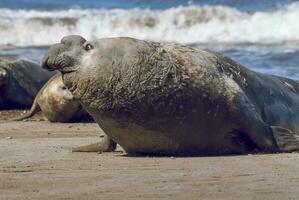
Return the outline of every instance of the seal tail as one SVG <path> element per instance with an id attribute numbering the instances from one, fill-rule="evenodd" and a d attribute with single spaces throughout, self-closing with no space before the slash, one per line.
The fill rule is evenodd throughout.
<path id="1" fill-rule="evenodd" d="M 272 132 L 279 148 L 280 150 L 280 151 L 284 152 L 299 151 L 299 135 L 288 129 L 278 126 L 271 126 Z"/>
<path id="2" fill-rule="evenodd" d="M 35 99 L 31 108 L 30 111 L 23 115 L 12 120 L 15 121 L 21 121 L 25 119 L 27 119 L 31 117 L 37 113 L 37 112 L 41 110 L 37 102 L 38 97 L 38 95 Z"/>

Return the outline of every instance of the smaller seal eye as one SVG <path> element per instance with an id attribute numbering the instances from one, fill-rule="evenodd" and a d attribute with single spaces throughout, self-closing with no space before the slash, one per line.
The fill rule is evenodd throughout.
<path id="1" fill-rule="evenodd" d="M 85 50 L 88 51 L 94 48 L 93 47 L 90 43 L 85 43 L 84 46 Z"/>

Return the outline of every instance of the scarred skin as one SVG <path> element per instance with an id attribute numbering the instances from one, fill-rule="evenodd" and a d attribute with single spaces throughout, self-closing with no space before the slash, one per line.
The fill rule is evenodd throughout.
<path id="1" fill-rule="evenodd" d="M 30 61 L 9 57 L 1 56 L 0 59 L 0 109 L 17 108 L 30 106 L 32 103 L 37 93 L 40 89 L 54 74 L 47 71 L 41 69 L 39 65 Z"/>
<path id="2" fill-rule="evenodd" d="M 63 83 L 61 74 L 57 74 L 49 80 L 37 94 L 33 104 L 30 111 L 23 116 L 20 117 L 14 120 L 18 121 L 23 120 L 32 117 L 36 113 L 41 110 L 44 116 L 51 122 L 66 122 L 77 121 L 83 119 L 87 119 L 88 115 L 83 109 L 78 100 L 76 100 L 70 91 L 66 87 Z"/>
<path id="3" fill-rule="evenodd" d="M 106 133 L 105 138 L 107 142 L 115 141 L 123 147 L 127 153 L 136 154 L 177 155 L 213 155 L 250 152 L 254 151 L 277 152 L 298 150 L 299 145 L 297 135 L 299 128 L 299 83 L 293 80 L 254 72 L 234 61 L 219 54 L 176 44 L 148 42 L 131 38 L 106 38 L 89 42 L 79 36 L 67 36 L 62 39 L 61 43 L 52 45 L 43 58 L 42 65 L 45 69 L 62 71 L 64 83 Z"/>

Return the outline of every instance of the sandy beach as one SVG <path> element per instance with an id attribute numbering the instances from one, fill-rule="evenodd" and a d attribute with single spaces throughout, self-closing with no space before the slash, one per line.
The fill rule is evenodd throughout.
<path id="1" fill-rule="evenodd" d="M 101 131 L 96 123 L 51 123 L 42 120 L 40 115 L 36 116 L 33 120 L 24 122 L 15 122 L 7 120 L 23 111 L 0 111 L 0 199 L 104 199 L 200 199 L 297 199 L 299 195 L 298 183 L 299 179 L 299 171 L 298 167 L 299 153 L 285 154 L 250 155 L 234 156 L 202 157 L 128 157 L 119 146 L 116 152 L 110 153 L 71 153 L 70 148 L 98 141 Z"/>

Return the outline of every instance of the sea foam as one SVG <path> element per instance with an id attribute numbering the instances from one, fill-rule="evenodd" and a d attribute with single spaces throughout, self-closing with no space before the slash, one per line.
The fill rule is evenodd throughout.
<path id="1" fill-rule="evenodd" d="M 79 34 L 91 40 L 96 38 L 105 37 L 126 36 L 156 41 L 178 42 L 186 44 L 203 43 L 231 43 L 235 44 L 246 43 L 271 44 L 276 44 L 299 41 L 299 3 L 297 2 L 273 11 L 243 12 L 233 8 L 224 6 L 193 6 L 172 8 L 164 10 L 134 9 L 74 9 L 50 11 L 28 10 L 20 10 L 0 9 L 0 45 L 29 46 L 34 46 L 47 45 L 58 42 L 63 36 L 73 34 Z"/>

